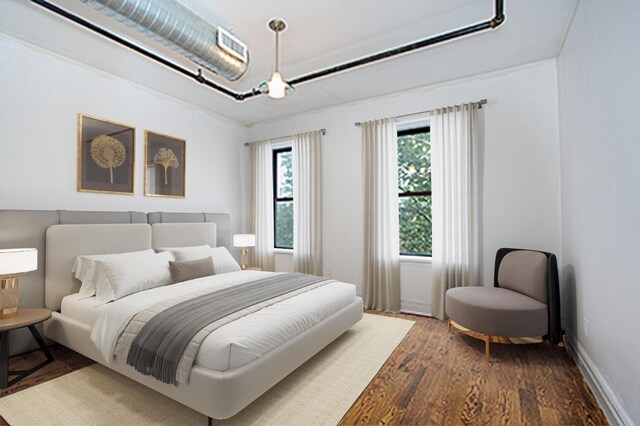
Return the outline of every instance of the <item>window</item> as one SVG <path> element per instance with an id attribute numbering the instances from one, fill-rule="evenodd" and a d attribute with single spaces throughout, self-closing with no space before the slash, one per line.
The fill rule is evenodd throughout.
<path id="1" fill-rule="evenodd" d="M 274 200 L 274 244 L 275 248 L 293 249 L 293 181 L 292 158 L 292 147 L 273 149 L 273 168 Z"/>
<path id="2" fill-rule="evenodd" d="M 424 256 L 431 256 L 432 248 L 431 192 L 430 127 L 421 127 L 398 132 L 398 174 L 399 196 L 400 252 L 403 255 Z"/>

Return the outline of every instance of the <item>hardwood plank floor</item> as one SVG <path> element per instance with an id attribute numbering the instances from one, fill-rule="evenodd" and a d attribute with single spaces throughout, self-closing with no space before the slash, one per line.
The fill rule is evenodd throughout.
<path id="1" fill-rule="evenodd" d="M 597 425 L 608 423 L 576 366 L 562 347 L 549 344 L 519 345 L 491 344 L 491 365 L 485 362 L 484 342 L 454 330 L 448 334 L 447 324 L 432 318 L 401 314 L 382 314 L 416 321 L 415 325 L 341 421 L 341 425 L 364 424 L 483 424 L 529 424 L 533 425 L 580 424 Z"/>
<path id="2" fill-rule="evenodd" d="M 595 425 L 606 424 L 606 419 L 575 365 L 569 358 L 562 347 L 547 344 L 531 345 L 509 345 L 491 344 L 492 364 L 487 366 L 484 356 L 484 342 L 455 331 L 448 333 L 446 324 L 431 318 L 400 314 L 380 314 L 415 320 L 416 324 L 343 418 L 341 425 L 364 424 L 505 424 L 582 424 Z M 55 345 L 52 351 L 56 360 L 24 380 L 2 391 L 2 396 L 8 395 L 90 365 L 94 362 L 60 345 Z M 10 361 L 11 369 L 21 369 L 45 359 L 39 351 L 14 357 Z M 0 417 L 0 425 L 8 424 Z"/>

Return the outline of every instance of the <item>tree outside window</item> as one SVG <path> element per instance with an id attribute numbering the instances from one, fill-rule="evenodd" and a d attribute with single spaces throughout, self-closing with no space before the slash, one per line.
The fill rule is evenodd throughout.
<path id="1" fill-rule="evenodd" d="M 431 256 L 432 250 L 431 180 L 430 135 L 430 127 L 422 127 L 398 132 L 398 174 L 400 241 L 400 251 L 402 255 Z"/>
<path id="2" fill-rule="evenodd" d="M 293 249 L 293 183 L 292 154 L 291 147 L 276 149 L 273 152 L 274 212 L 274 244 L 275 248 Z"/>

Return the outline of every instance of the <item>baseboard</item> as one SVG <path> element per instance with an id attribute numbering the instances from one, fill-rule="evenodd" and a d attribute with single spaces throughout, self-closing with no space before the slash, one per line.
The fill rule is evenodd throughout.
<path id="1" fill-rule="evenodd" d="M 625 425 L 630 426 L 634 424 L 631 418 L 619 401 L 610 385 L 593 362 L 587 353 L 574 336 L 567 333 L 566 337 L 566 341 L 569 351 L 600 406 L 610 424 Z"/>
<path id="2" fill-rule="evenodd" d="M 414 314 L 425 316 L 431 315 L 431 306 L 427 304 L 409 301 L 401 301 L 401 312 L 405 313 Z"/>

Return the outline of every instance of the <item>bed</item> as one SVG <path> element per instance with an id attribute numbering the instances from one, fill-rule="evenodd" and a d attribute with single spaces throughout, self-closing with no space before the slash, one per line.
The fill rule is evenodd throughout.
<path id="1" fill-rule="evenodd" d="M 275 273 L 256 271 L 239 271 L 146 290 L 97 307 L 91 299 L 78 297 L 79 283 L 70 272 L 74 261 L 79 255 L 121 253 L 161 247 L 178 247 L 205 244 L 217 246 L 215 223 L 185 223 L 173 224 L 159 223 L 154 225 L 142 224 L 57 225 L 49 227 L 46 234 L 46 260 L 45 303 L 54 313 L 44 325 L 45 336 L 212 418 L 225 419 L 237 413 L 360 320 L 362 316 L 362 300 L 355 294 L 355 286 L 334 281 L 301 293 L 232 321 L 216 329 L 202 343 L 186 383 L 167 384 L 140 373 L 126 363 L 122 356 L 110 355 L 123 325 L 138 311 L 153 302 L 168 300 L 181 291 L 256 281 L 270 277 Z"/>

